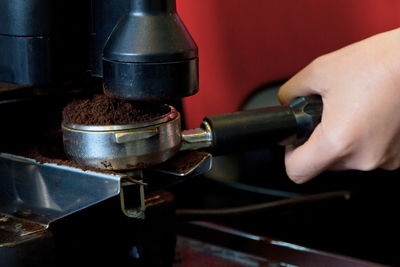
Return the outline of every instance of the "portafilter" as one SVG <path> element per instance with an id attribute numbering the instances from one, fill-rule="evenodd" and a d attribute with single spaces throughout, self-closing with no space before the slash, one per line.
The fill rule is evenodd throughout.
<path id="1" fill-rule="evenodd" d="M 78 125 L 66 124 L 62 125 L 64 149 L 67 155 L 75 162 L 103 169 L 116 170 L 123 170 L 143 168 L 161 163 L 173 157 L 178 151 L 203 149 L 208 150 L 213 154 L 223 154 L 238 151 L 252 150 L 269 146 L 288 139 L 294 140 L 298 143 L 303 142 L 311 133 L 321 119 L 322 111 L 322 102 L 320 96 L 299 97 L 287 107 L 281 106 L 207 116 L 199 128 L 181 131 L 180 115 L 173 106 L 169 106 L 169 112 L 159 117 L 129 125 Z M 296 138 L 288 138 L 292 136 Z"/>

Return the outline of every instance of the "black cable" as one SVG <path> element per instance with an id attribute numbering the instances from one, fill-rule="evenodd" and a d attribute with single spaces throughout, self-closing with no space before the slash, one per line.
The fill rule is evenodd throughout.
<path id="1" fill-rule="evenodd" d="M 292 198 L 301 196 L 302 194 L 294 192 L 279 190 L 268 188 L 257 186 L 250 185 L 242 183 L 236 182 L 227 182 L 209 178 L 209 180 L 213 180 L 212 181 L 217 183 L 220 185 L 247 192 L 253 193 L 270 196 L 289 198 Z"/>
<path id="2" fill-rule="evenodd" d="M 342 198 L 345 200 L 349 200 L 351 193 L 348 191 L 335 191 L 333 192 L 321 193 L 303 196 L 301 196 L 294 198 L 289 198 L 281 200 L 255 204 L 235 207 L 226 208 L 210 209 L 177 209 L 176 212 L 177 215 L 190 216 L 211 216 L 238 215 L 258 211 L 263 211 L 268 210 L 274 208 L 317 201 L 338 198 Z"/>

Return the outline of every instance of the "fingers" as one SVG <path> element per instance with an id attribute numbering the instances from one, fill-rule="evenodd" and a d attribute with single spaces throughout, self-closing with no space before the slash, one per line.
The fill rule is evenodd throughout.
<path id="1" fill-rule="evenodd" d="M 317 94 L 316 90 L 314 90 L 311 88 L 304 85 L 301 85 L 299 79 L 297 79 L 295 75 L 293 78 L 292 78 L 283 85 L 281 87 L 278 94 L 279 101 L 284 105 L 288 105 L 295 99 L 299 97 L 306 96 L 314 94 Z"/>
<path id="2" fill-rule="evenodd" d="M 302 145 L 296 148 L 288 146 L 286 148 L 285 163 L 287 175 L 296 183 L 303 183 L 308 181 L 330 167 L 331 164 L 337 160 L 336 151 L 326 140 L 321 124 L 316 127 L 316 128 L 308 140 Z"/>
<path id="3" fill-rule="evenodd" d="M 324 60 L 323 56 L 315 60 L 285 83 L 285 84 L 281 86 L 278 96 L 279 100 L 283 105 L 287 105 L 295 99 L 295 98 L 305 96 L 316 94 L 322 94 L 322 90 L 320 86 L 321 82 L 320 80 L 321 74 L 320 76 L 321 68 Z"/>
<path id="4" fill-rule="evenodd" d="M 296 183 L 303 183 L 311 179 L 329 167 L 333 161 L 333 155 L 328 143 L 324 141 L 324 133 L 320 124 L 314 131 L 307 142 L 296 148 L 288 146 L 286 148 L 285 163 L 288 176 Z M 278 98 L 283 105 L 287 105 L 296 98 L 304 96 L 317 94 L 323 96 L 322 85 L 326 84 L 326 81 L 320 79 L 325 76 L 321 74 L 322 66 L 325 65 L 325 57 L 320 57 L 314 61 L 290 79 L 280 88 Z"/>

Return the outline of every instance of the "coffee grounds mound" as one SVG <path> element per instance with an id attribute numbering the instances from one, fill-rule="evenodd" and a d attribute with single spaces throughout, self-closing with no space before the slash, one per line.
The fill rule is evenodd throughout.
<path id="1" fill-rule="evenodd" d="M 140 122 L 150 121 L 170 112 L 170 106 L 158 103 L 154 103 L 136 102 L 111 98 L 105 95 L 96 95 L 91 99 L 75 100 L 66 106 L 63 111 L 63 123 L 66 124 L 89 125 L 121 125 L 132 124 Z"/>

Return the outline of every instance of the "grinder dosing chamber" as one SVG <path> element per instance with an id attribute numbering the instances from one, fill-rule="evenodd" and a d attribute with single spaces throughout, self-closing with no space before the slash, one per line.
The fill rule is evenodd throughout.
<path id="1" fill-rule="evenodd" d="M 130 10 L 115 27 L 108 39 L 103 51 L 103 66 L 104 92 L 109 96 L 122 99 L 129 99 L 143 101 L 166 101 L 172 99 L 177 99 L 195 94 L 198 90 L 198 48 L 176 12 L 176 0 L 132 0 Z"/>

